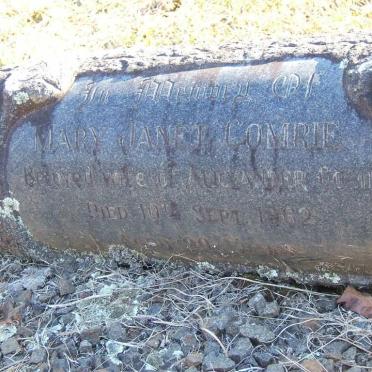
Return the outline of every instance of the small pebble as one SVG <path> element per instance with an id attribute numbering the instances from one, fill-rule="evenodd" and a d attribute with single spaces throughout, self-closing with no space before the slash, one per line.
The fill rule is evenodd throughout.
<path id="1" fill-rule="evenodd" d="M 10 338 L 6 340 L 1 343 L 1 353 L 5 355 L 18 353 L 19 352 L 21 351 L 21 348 L 17 340 L 13 337 Z"/>
<path id="2" fill-rule="evenodd" d="M 199 372 L 200 370 L 194 367 L 189 367 L 191 368 L 187 368 L 184 372 Z"/>
<path id="3" fill-rule="evenodd" d="M 343 354 L 350 345 L 348 342 L 340 340 L 335 340 L 330 343 L 324 347 L 324 351 L 328 354 L 334 358 L 341 359 Z"/>
<path id="4" fill-rule="evenodd" d="M 337 306 L 336 301 L 334 298 L 330 297 L 326 296 L 328 297 L 322 297 L 315 302 L 316 309 L 321 313 L 330 312 L 334 310 Z"/>
<path id="5" fill-rule="evenodd" d="M 283 366 L 279 364 L 272 364 L 266 367 L 265 372 L 285 372 L 285 370 Z"/>
<path id="6" fill-rule="evenodd" d="M 46 350 L 43 348 L 37 348 L 32 351 L 31 356 L 29 362 L 31 364 L 38 364 L 43 362 L 46 360 L 47 354 Z"/>
<path id="7" fill-rule="evenodd" d="M 149 354 L 148 355 L 146 359 L 146 363 L 156 370 L 159 370 L 162 365 L 164 364 L 164 360 L 160 353 L 156 351 L 154 351 Z"/>
<path id="8" fill-rule="evenodd" d="M 253 355 L 254 358 L 260 366 L 264 368 L 273 363 L 274 359 L 272 354 L 267 352 L 255 352 Z"/>
<path id="9" fill-rule="evenodd" d="M 245 337 L 247 337 L 256 342 L 261 343 L 269 343 L 275 338 L 275 334 L 267 327 L 266 326 L 248 323 L 247 323 L 240 328 L 240 334 Z"/>
<path id="10" fill-rule="evenodd" d="M 199 352 L 191 352 L 193 353 L 189 353 L 183 360 L 183 364 L 187 367 L 197 367 L 202 364 L 203 360 L 203 354 Z"/>
<path id="11" fill-rule="evenodd" d="M 214 352 L 209 354 L 208 354 L 204 357 L 203 364 L 203 370 L 206 371 L 214 371 L 225 372 L 233 370 L 235 366 L 235 362 L 232 359 L 228 358 L 221 353 L 218 353 Z"/>
<path id="12" fill-rule="evenodd" d="M 106 327 L 106 333 L 108 338 L 112 340 L 123 342 L 126 340 L 126 332 L 123 326 L 119 321 L 109 323 Z"/>
<path id="13" fill-rule="evenodd" d="M 280 308 L 277 302 L 275 301 L 271 301 L 273 302 L 268 302 L 261 313 L 259 315 L 263 317 L 273 318 L 277 318 L 280 314 Z"/>
<path id="14" fill-rule="evenodd" d="M 74 293 L 75 291 L 75 287 L 70 279 L 60 278 L 58 282 L 58 289 L 61 296 L 63 296 Z"/>
<path id="15" fill-rule="evenodd" d="M 91 343 L 87 340 L 83 340 L 80 342 L 79 349 L 80 353 L 85 354 L 92 353 L 93 351 L 93 347 Z"/>
<path id="16" fill-rule="evenodd" d="M 80 334 L 81 340 L 86 340 L 90 342 L 93 346 L 99 343 L 100 339 L 103 334 L 103 327 L 101 327 L 97 326 L 97 327 L 90 328 L 83 330 Z"/>
<path id="17" fill-rule="evenodd" d="M 34 335 L 34 333 L 35 333 L 33 329 L 23 326 L 18 326 L 17 329 L 17 335 L 24 338 L 28 338 Z"/>
<path id="18" fill-rule="evenodd" d="M 360 367 L 355 366 L 353 367 L 352 367 L 346 370 L 348 372 L 363 372 L 362 368 Z"/>
<path id="19" fill-rule="evenodd" d="M 51 361 L 52 370 L 54 372 L 65 372 L 69 370 L 69 364 L 67 360 L 63 358 L 56 358 Z"/>
<path id="20" fill-rule="evenodd" d="M 163 336 L 162 334 L 158 334 L 149 338 L 146 342 L 146 346 L 150 347 L 155 349 L 159 347 L 163 338 Z"/>
<path id="21" fill-rule="evenodd" d="M 349 348 L 344 352 L 343 351 L 342 357 L 343 355 L 343 359 L 350 361 L 354 361 L 357 353 L 357 348 L 354 346 L 353 346 Z"/>
<path id="22" fill-rule="evenodd" d="M 264 297 L 260 291 L 259 293 L 255 294 L 248 302 L 248 306 L 253 310 L 259 315 L 263 312 L 265 308 L 267 303 L 265 298 Z"/>
<path id="23" fill-rule="evenodd" d="M 234 362 L 238 363 L 250 355 L 253 349 L 253 346 L 249 338 L 242 337 L 238 337 L 233 343 L 229 351 L 229 356 Z"/>

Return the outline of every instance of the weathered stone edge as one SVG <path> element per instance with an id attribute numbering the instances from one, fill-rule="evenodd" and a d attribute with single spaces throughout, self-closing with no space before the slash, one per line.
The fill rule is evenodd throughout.
<path id="1" fill-rule="evenodd" d="M 164 48 L 124 48 L 98 52 L 94 56 L 82 57 L 78 55 L 66 54 L 66 58 L 57 61 L 49 59 L 32 66 L 16 67 L 12 69 L 0 69 L 0 92 L 3 98 L 2 110 L 7 112 L 7 118 L 13 112 L 20 116 L 62 97 L 77 77 L 93 73 L 117 73 L 121 72 L 135 74 L 146 72 L 155 74 L 160 70 L 164 72 L 178 71 L 186 69 L 205 68 L 212 66 L 228 64 L 256 64 L 293 57 L 321 56 L 339 62 L 343 60 L 346 68 L 366 63 L 371 59 L 372 43 L 372 32 L 363 32 L 344 35 L 311 37 L 282 40 L 262 39 L 247 43 L 234 43 L 208 49 L 192 47 L 188 48 L 175 46 Z M 25 97 L 18 96 L 20 92 L 26 93 L 30 96 L 28 103 Z M 8 101 L 13 101 L 11 105 L 7 107 Z M 1 85 L 5 86 L 2 94 Z"/>
<path id="2" fill-rule="evenodd" d="M 94 72 L 103 72 L 110 73 L 119 71 L 136 72 L 160 68 L 166 68 L 170 71 L 184 67 L 207 67 L 218 64 L 251 64 L 260 63 L 292 57 L 321 56 L 337 61 L 347 60 L 349 64 L 364 63 L 371 54 L 372 42 L 372 32 L 326 37 L 328 36 L 291 39 L 283 40 L 263 39 L 248 43 L 234 43 L 208 49 L 204 48 L 195 48 L 175 47 L 151 49 L 136 48 L 128 49 L 119 49 L 103 52 L 99 55 L 81 61 L 79 75 Z"/>

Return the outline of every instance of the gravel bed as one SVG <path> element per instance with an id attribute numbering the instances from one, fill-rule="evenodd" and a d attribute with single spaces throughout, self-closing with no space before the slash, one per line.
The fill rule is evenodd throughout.
<path id="1" fill-rule="evenodd" d="M 268 371 L 272 372 L 293 371 L 366 371 L 372 368 L 372 321 L 338 307 L 335 302 L 338 295 L 335 290 L 322 293 L 308 288 L 261 282 L 251 277 L 239 277 L 232 273 L 228 275 L 205 263 L 188 266 L 170 262 L 150 261 L 128 252 L 119 260 L 108 263 L 99 257 L 80 260 L 77 270 L 57 263 L 39 263 L 27 261 L 11 256 L 2 256 L 0 260 L 0 371 L 219 371 Z"/>

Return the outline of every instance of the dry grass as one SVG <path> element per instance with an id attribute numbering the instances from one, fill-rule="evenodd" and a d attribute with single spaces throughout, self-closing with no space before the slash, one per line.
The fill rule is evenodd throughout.
<path id="1" fill-rule="evenodd" d="M 221 0 L 92 0 L 88 1 L 76 0 L 16 0 L 0 0 L 0 66 L 19 64 L 31 59 L 39 60 L 49 53 L 55 55 L 68 50 L 77 50 L 87 52 L 103 48 L 129 47 L 135 45 L 149 46 L 170 45 L 191 45 L 206 46 L 234 41 L 243 41 L 264 35 L 283 37 L 290 35 L 305 35 L 323 33 L 345 33 L 372 28 L 372 3 L 368 0 L 275 0 L 271 1 Z"/>
<path id="2" fill-rule="evenodd" d="M 135 338 L 130 342 L 114 342 L 119 347 L 140 349 L 145 347 L 150 338 L 170 333 L 180 328 L 187 328 L 199 335 L 203 334 L 219 344 L 223 352 L 227 354 L 234 339 L 218 336 L 208 329 L 206 321 L 209 315 L 220 309 L 228 307 L 238 310 L 239 318 L 243 321 L 257 317 L 244 307 L 255 293 L 261 292 L 281 303 L 281 313 L 280 318 L 266 318 L 273 328 L 275 336 L 273 343 L 300 337 L 306 345 L 302 354 L 296 356 L 282 352 L 282 364 L 287 370 L 297 366 L 300 370 L 308 371 L 299 364 L 306 359 L 316 359 L 327 355 L 326 347 L 332 342 L 341 340 L 354 347 L 360 352 L 365 352 L 368 356 L 372 334 L 371 321 L 340 308 L 332 312 L 319 313 L 314 303 L 321 297 L 334 297 L 334 294 L 320 294 L 311 290 L 278 285 L 273 286 L 268 283 L 261 283 L 257 281 L 247 281 L 243 278 L 231 277 L 218 277 L 218 273 L 207 273 L 202 270 L 174 270 L 165 266 L 161 271 L 149 271 L 145 279 L 124 271 L 108 271 L 90 279 L 94 288 L 106 288 L 113 285 L 115 289 L 110 293 L 94 295 L 81 300 L 61 302 L 47 306 L 47 311 L 40 316 L 46 319 L 51 319 L 51 314 L 55 309 L 78 305 L 75 313 L 79 315 L 79 323 L 70 324 L 71 333 L 65 333 L 68 337 L 80 327 L 92 326 L 91 322 L 96 321 L 103 309 L 119 305 L 121 312 L 115 316 L 105 314 L 105 321 L 120 320 L 126 327 L 134 329 L 137 334 L 151 330 L 151 336 L 145 340 Z M 149 315 L 143 310 L 152 303 L 161 303 L 164 308 L 172 312 L 172 316 L 156 315 Z M 140 296 L 148 300 L 139 302 L 129 313 L 122 305 L 122 298 L 127 303 L 129 298 L 139 298 Z M 341 356 L 329 356 L 350 367 L 358 365 L 353 361 L 343 360 Z M 253 367 L 248 369 L 236 369 L 242 371 L 253 371 L 258 369 Z M 182 361 L 176 361 L 174 367 L 179 366 Z M 311 323 L 312 330 L 305 331 Z M 132 301 L 132 306 L 138 302 Z"/>
<path id="3" fill-rule="evenodd" d="M 154 347 L 150 342 L 157 338 L 161 344 L 160 348 L 166 350 L 176 332 L 183 329 L 195 336 L 198 342 L 194 351 L 203 353 L 205 340 L 215 341 L 225 355 L 229 353 L 238 334 L 213 331 L 209 320 L 227 309 L 233 310 L 235 319 L 242 324 L 253 321 L 268 326 L 275 336 L 269 345 L 257 344 L 251 352 L 276 350 L 275 358 L 287 371 L 296 370 L 307 371 L 302 364 L 305 360 L 315 359 L 322 363 L 324 358 L 332 359 L 337 366 L 358 367 L 358 360 L 350 360 L 344 355 L 334 354 L 327 349 L 334 341 L 343 341 L 346 347 L 354 347 L 360 356 L 370 359 L 372 343 L 372 321 L 338 307 L 324 312 L 319 310 L 318 301 L 334 299 L 335 294 L 321 294 L 305 288 L 299 288 L 224 275 L 212 266 L 196 265 L 193 269 L 164 262 L 151 266 L 139 256 L 125 256 L 130 264 L 128 268 L 118 268 L 114 270 L 109 266 L 92 262 L 79 268 L 75 278 L 76 292 L 68 296 L 57 296 L 38 306 L 36 313 L 31 304 L 23 308 L 22 325 L 34 330 L 34 334 L 21 339 L 22 344 L 30 351 L 36 348 L 46 349 L 48 356 L 47 362 L 50 366 L 52 355 L 59 347 L 56 342 L 56 334 L 64 344 L 79 339 L 78 335 L 84 330 L 119 321 L 126 330 L 127 337 L 125 342 L 108 339 L 102 332 L 102 342 L 95 348 L 95 354 L 105 360 L 114 360 L 124 350 L 148 350 L 143 356 L 148 364 Z M 24 277 L 19 268 L 18 275 L 4 269 L 14 264 L 39 270 L 43 267 L 33 262 L 20 262 L 16 257 L 4 257 L 0 262 L 0 281 L 8 289 L 2 292 L 0 303 L 7 301 L 13 283 Z M 265 317 L 257 315 L 249 305 L 249 301 L 258 291 L 268 299 L 276 301 L 280 306 L 280 317 Z M 7 365 L 0 364 L 0 371 L 10 370 L 11 365 L 17 371 L 28 371 L 28 355 L 22 354 L 7 356 Z M 54 273 L 44 287 L 33 291 L 33 303 L 39 303 L 40 296 L 53 290 L 61 269 L 53 263 L 48 266 Z M 71 368 L 79 364 L 76 356 L 64 353 Z M 180 357 L 174 361 L 173 367 L 183 370 L 184 359 Z M 236 370 L 242 372 L 263 370 L 257 367 L 240 368 L 238 364 Z M 64 314 L 72 314 L 67 323 L 61 320 Z M 148 311 L 153 305 L 162 305 L 158 311 Z M 301 351 L 295 351 L 292 346 L 302 345 Z"/>

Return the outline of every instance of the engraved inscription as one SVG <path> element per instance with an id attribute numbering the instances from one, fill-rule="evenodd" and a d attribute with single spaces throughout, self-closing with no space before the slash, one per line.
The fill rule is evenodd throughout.
<path id="1" fill-rule="evenodd" d="M 274 95 L 280 98 L 288 98 L 297 93 L 302 83 L 305 87 L 304 99 L 308 99 L 310 97 L 315 77 L 316 79 L 315 73 L 310 74 L 305 81 L 302 81 L 300 76 L 296 73 L 289 74 L 284 74 L 277 77 L 273 82 L 272 87 L 272 91 Z"/>
<path id="2" fill-rule="evenodd" d="M 77 188 L 81 189 L 101 187 L 107 189 L 150 189 L 154 188 L 161 189 L 176 188 L 181 189 L 185 192 L 197 188 L 201 189 L 262 190 L 269 192 L 287 191 L 308 192 L 309 175 L 303 170 L 285 170 L 261 169 L 256 171 L 252 169 L 213 170 L 191 164 L 185 171 L 175 164 L 169 163 L 166 167 L 150 172 L 131 169 L 126 165 L 122 165 L 120 169 L 105 169 L 92 165 L 85 168 L 72 170 L 64 169 L 52 169 L 48 167 L 24 167 L 24 185 L 28 188 L 56 188 L 60 189 Z"/>
<path id="3" fill-rule="evenodd" d="M 66 128 L 62 128 L 56 131 L 54 131 L 52 127 L 42 128 L 37 128 L 34 137 L 34 150 L 40 152 L 47 152 L 45 151 L 54 152 L 58 151 L 65 152 L 91 152 L 99 150 L 100 145 L 100 141 L 103 137 L 105 128 L 92 127 L 86 126 L 88 127 L 80 127 L 73 130 L 72 131 Z"/>
<path id="4" fill-rule="evenodd" d="M 249 69 L 247 74 L 238 75 L 237 81 L 231 82 L 232 81 L 217 80 L 222 76 L 221 69 L 211 69 L 212 73 L 200 74 L 195 78 L 188 80 L 180 79 L 181 74 L 175 74 L 174 79 L 163 77 L 147 77 L 141 80 L 136 87 L 135 98 L 136 104 L 142 104 L 149 101 L 156 103 L 166 102 L 172 104 L 189 103 L 207 101 L 219 104 L 226 105 L 251 104 L 257 100 L 257 95 L 254 88 L 258 75 L 251 75 Z M 260 78 L 267 77 L 269 81 L 268 87 L 271 91 L 267 90 L 264 94 L 271 94 L 275 97 L 287 99 L 295 95 L 301 91 L 301 98 L 308 99 L 311 94 L 314 81 L 318 78 L 315 72 L 310 70 L 302 73 L 297 72 L 276 74 L 269 70 Z M 258 68 L 256 73 L 261 73 Z M 250 69 L 254 72 L 254 66 Z"/>
<path id="5" fill-rule="evenodd" d="M 231 210 L 218 208 L 214 208 L 198 206 L 193 206 L 193 210 L 195 214 L 195 218 L 197 222 L 201 223 L 216 224 L 221 224 L 226 225 L 230 224 L 235 225 L 242 225 L 241 218 L 241 211 L 232 209 Z"/>
<path id="6" fill-rule="evenodd" d="M 333 123 L 300 123 L 266 124 L 251 124 L 244 126 L 246 129 L 243 136 L 238 137 L 233 135 L 234 127 L 242 128 L 242 124 L 238 123 L 231 123 L 227 124 L 225 132 L 226 143 L 230 146 L 239 145 L 247 146 L 251 148 L 263 147 L 267 149 L 279 148 L 282 149 L 309 149 L 316 148 L 321 149 L 334 147 L 337 134 L 337 124 Z"/>
<path id="7" fill-rule="evenodd" d="M 108 103 L 109 99 L 109 91 L 105 89 L 102 89 L 96 86 L 97 85 L 93 82 L 88 82 L 90 83 L 87 83 L 84 89 L 82 94 L 83 98 L 83 104 L 88 104 L 95 103 L 104 104 Z"/>
<path id="8" fill-rule="evenodd" d="M 358 174 L 357 177 L 358 184 L 358 188 L 362 190 L 372 190 L 372 172 L 370 171 L 366 172 L 363 172 Z"/>
<path id="9" fill-rule="evenodd" d="M 106 220 L 104 219 L 115 220 L 122 220 L 127 218 L 128 217 L 128 213 L 125 207 L 121 206 L 114 206 L 100 205 L 93 202 L 88 202 L 87 205 L 88 211 L 90 218 L 95 219 L 101 219 Z"/>
<path id="10" fill-rule="evenodd" d="M 291 73 L 293 74 L 285 75 L 281 75 L 276 78 L 273 83 L 272 89 L 274 94 L 278 97 L 283 98 L 287 98 L 291 95 L 295 93 L 295 92 L 298 88 L 300 84 L 300 76 L 295 73 Z"/>
<path id="11" fill-rule="evenodd" d="M 179 208 L 176 202 L 172 201 L 168 203 L 163 203 L 161 204 L 157 203 L 139 204 L 139 209 L 140 209 L 143 220 L 149 219 L 159 223 L 160 219 L 164 216 L 169 217 L 175 220 L 181 220 L 181 213 Z"/>
<path id="12" fill-rule="evenodd" d="M 259 208 L 260 223 L 264 225 L 275 226 L 287 225 L 285 226 L 292 227 L 298 225 L 302 226 L 316 223 L 315 214 L 310 208 L 306 207 L 300 207 L 300 208 L 289 206 L 280 207 L 276 206 L 270 206 L 272 207 Z"/>
<path id="13" fill-rule="evenodd" d="M 148 100 L 155 102 L 163 100 L 176 103 L 197 101 L 203 99 L 218 101 L 222 102 L 226 100 L 226 96 L 228 88 L 226 84 L 215 84 L 211 83 L 205 84 L 198 84 L 196 81 L 189 85 L 183 86 L 178 86 L 175 81 L 169 79 L 162 81 L 152 78 L 146 78 L 140 82 L 136 96 L 137 103 Z M 243 95 L 244 93 L 239 83 L 237 95 Z"/>
<path id="14" fill-rule="evenodd" d="M 93 155 L 99 152 L 108 151 L 121 151 L 124 156 L 134 151 L 187 150 L 193 152 L 198 151 L 198 155 L 211 155 L 215 149 L 226 146 L 233 147 L 269 150 L 273 149 L 300 150 L 325 149 L 331 151 L 336 150 L 339 141 L 338 124 L 334 122 L 266 123 L 246 123 L 235 120 L 227 123 L 216 123 L 215 135 L 211 138 L 209 126 L 205 124 L 173 125 L 165 126 L 156 125 L 150 126 L 142 126 L 130 124 L 125 127 L 119 126 L 120 132 L 116 134 L 113 142 L 106 142 L 110 135 L 106 126 L 99 127 L 87 126 L 80 126 L 73 130 L 62 128 L 58 130 L 47 128 L 36 130 L 34 137 L 34 150 L 41 153 L 48 152 L 58 152 L 87 153 Z"/>
<path id="15" fill-rule="evenodd" d="M 22 220 L 35 238 L 53 246 L 79 248 L 94 245 L 104 248 L 114 245 L 122 245 L 165 256 L 170 252 L 192 258 L 228 259 L 229 263 L 252 262 L 257 255 L 271 263 L 273 256 L 291 258 L 299 254 L 305 259 L 327 247 L 336 247 L 341 252 L 347 246 L 370 247 L 372 243 L 372 211 L 370 205 L 372 194 L 372 180 L 371 125 L 359 117 L 345 100 L 342 65 L 323 58 L 298 58 L 282 61 L 250 65 L 201 66 L 192 70 L 189 66 L 168 67 L 163 71 L 129 72 L 107 75 L 98 73 L 79 77 L 65 97 L 43 112 L 36 112 L 18 123 L 10 140 L 6 179 L 9 184 L 9 192 L 19 201 Z"/>

